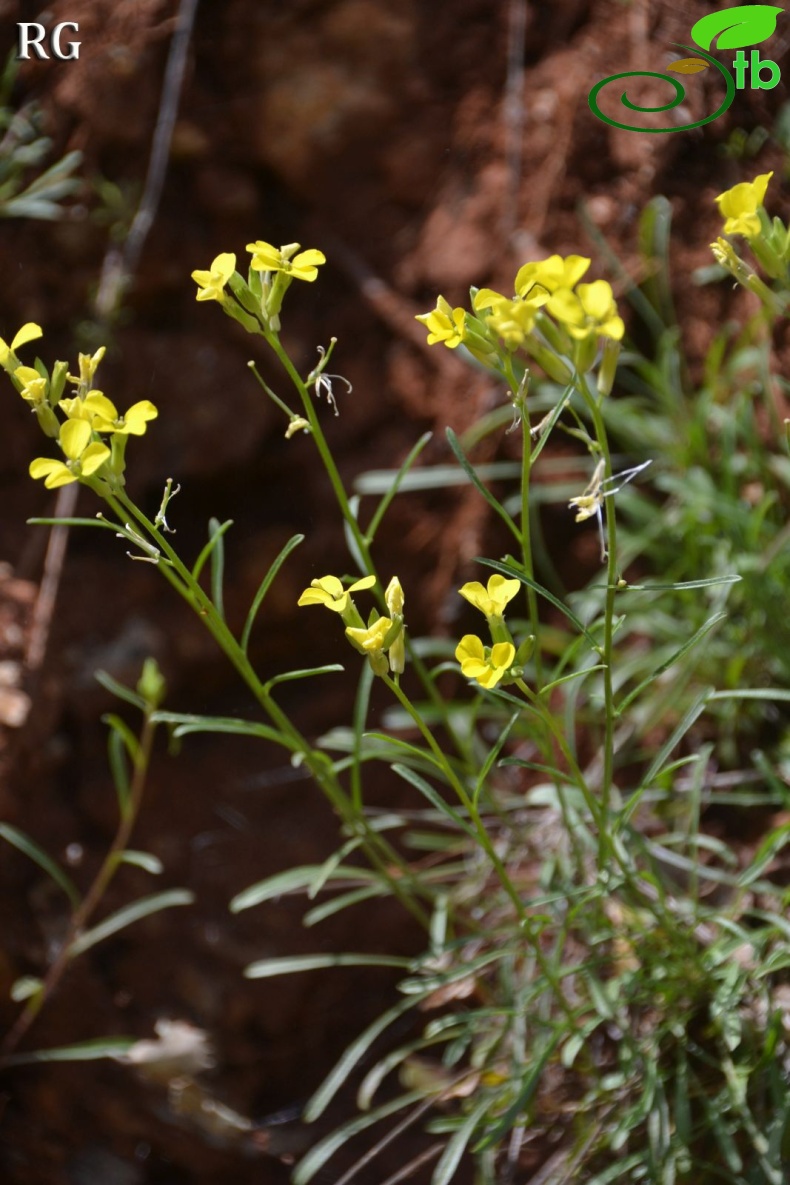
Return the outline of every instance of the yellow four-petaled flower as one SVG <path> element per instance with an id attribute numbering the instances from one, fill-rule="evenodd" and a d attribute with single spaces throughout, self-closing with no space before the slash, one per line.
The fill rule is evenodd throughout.
<path id="1" fill-rule="evenodd" d="M 197 301 L 215 300 L 221 302 L 225 299 L 224 288 L 235 271 L 236 257 L 234 253 L 222 253 L 213 260 L 209 270 L 195 270 L 191 274 L 199 289 L 196 295 Z"/>
<path id="2" fill-rule="evenodd" d="M 489 648 L 485 647 L 480 638 L 474 635 L 464 635 L 455 651 L 455 656 L 461 667 L 462 673 L 468 678 L 474 679 L 482 686 L 487 689 L 493 688 L 509 671 L 514 661 L 516 653 L 515 648 L 511 643 L 500 642 Z"/>
<path id="3" fill-rule="evenodd" d="M 740 234 L 747 238 L 756 237 L 762 231 L 758 210 L 762 206 L 767 188 L 773 172 L 756 176 L 752 182 L 741 182 L 716 197 L 720 212 L 725 217 L 724 234 Z"/>
<path id="4" fill-rule="evenodd" d="M 320 250 L 310 249 L 300 252 L 300 244 L 296 243 L 286 245 L 278 249 L 270 244 L 260 240 L 247 244 L 246 248 L 252 255 L 251 266 L 253 270 L 265 272 L 279 272 L 300 280 L 311 282 L 315 280 L 318 274 L 317 267 L 327 262 L 324 255 Z"/>
<path id="5" fill-rule="evenodd" d="M 44 478 L 46 487 L 50 489 L 56 488 L 94 474 L 110 456 L 110 449 L 101 442 L 91 442 L 92 433 L 91 426 L 87 420 L 71 419 L 60 426 L 59 441 L 64 454 L 68 458 L 65 462 L 49 458 L 37 458 L 32 461 L 29 467 L 30 476 L 36 479 Z"/>
<path id="6" fill-rule="evenodd" d="M 349 603 L 350 593 L 372 587 L 375 583 L 375 576 L 365 576 L 346 589 L 339 579 L 331 574 L 322 578 L 315 579 L 311 582 L 311 586 L 302 593 L 297 603 L 300 606 L 315 604 L 320 604 L 335 612 L 342 614 L 346 609 Z"/>
<path id="7" fill-rule="evenodd" d="M 486 588 L 479 582 L 468 582 L 459 590 L 461 595 L 488 618 L 501 617 L 504 613 L 505 607 L 518 593 L 521 582 L 517 579 L 509 579 L 498 573 L 490 577 Z"/>

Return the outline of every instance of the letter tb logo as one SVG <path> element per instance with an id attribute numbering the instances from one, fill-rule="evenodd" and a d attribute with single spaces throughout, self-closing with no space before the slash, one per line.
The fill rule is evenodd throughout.
<path id="1" fill-rule="evenodd" d="M 21 60 L 30 60 L 31 50 L 39 60 L 49 60 L 50 54 L 42 43 L 48 38 L 48 45 L 53 57 L 62 61 L 78 59 L 81 42 L 72 40 L 66 42 L 64 47 L 61 41 L 64 29 L 70 29 L 78 33 L 78 22 L 64 21 L 55 25 L 48 37 L 45 26 L 37 22 L 18 22 L 17 27 L 18 32 L 17 45 L 17 57 Z"/>
<path id="2" fill-rule="evenodd" d="M 648 133 L 668 133 L 698 128 L 719 117 L 731 104 L 738 89 L 771 90 L 779 83 L 781 74 L 778 64 L 768 58 L 761 58 L 758 50 L 751 48 L 748 58 L 743 49 L 763 43 L 774 34 L 778 17 L 784 13 L 781 7 L 768 4 L 746 4 L 707 14 L 695 23 L 691 30 L 691 38 L 699 49 L 695 51 L 691 46 L 680 46 L 695 55 L 674 61 L 667 68 L 670 73 L 647 71 L 626 71 L 603 79 L 591 88 L 588 101 L 594 115 L 610 125 L 624 130 Z M 614 118 L 599 106 L 599 95 L 608 84 L 635 78 L 662 80 L 674 89 L 675 97 L 666 103 L 653 106 L 642 106 L 630 100 L 625 90 L 619 94 L 619 101 L 628 111 L 649 114 L 669 111 L 677 107 L 685 100 L 686 94 L 682 83 L 672 74 L 693 75 L 712 67 L 718 71 L 725 86 L 725 95 L 716 111 L 692 122 L 659 127 L 640 126 Z M 714 51 L 738 50 L 730 68 L 710 55 Z"/>

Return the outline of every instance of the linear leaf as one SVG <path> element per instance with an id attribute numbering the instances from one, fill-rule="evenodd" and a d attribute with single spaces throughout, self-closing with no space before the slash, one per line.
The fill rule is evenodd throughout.
<path id="1" fill-rule="evenodd" d="M 183 889 L 175 889 L 158 893 L 138 900 L 112 914 L 102 922 L 82 934 L 72 945 L 69 952 L 70 957 L 75 957 L 112 935 L 141 919 L 171 907 L 190 905 L 195 901 L 193 892 Z"/>
<path id="2" fill-rule="evenodd" d="M 369 869 L 340 865 L 336 866 L 327 877 L 324 864 L 303 866 L 287 870 L 269 877 L 249 887 L 238 894 L 231 900 L 229 908 L 234 914 L 267 901 L 277 899 L 281 896 L 309 890 L 320 876 L 324 881 L 342 881 L 344 887 L 366 881 L 378 882 L 378 875 Z"/>
<path id="3" fill-rule="evenodd" d="M 714 615 L 699 628 L 692 637 L 674 652 L 668 659 L 663 662 L 632 691 L 626 696 L 617 709 L 618 716 L 657 678 L 683 657 L 687 653 L 721 621 L 727 618 L 727 613 L 721 612 Z"/>
<path id="4" fill-rule="evenodd" d="M 298 680 L 321 674 L 343 672 L 345 668 L 339 664 L 330 664 L 320 667 L 294 670 L 289 672 L 285 672 L 270 679 L 264 686 L 264 691 L 268 693 L 276 685 L 281 683 Z"/>
<path id="5" fill-rule="evenodd" d="M 290 553 L 304 540 L 305 536 L 301 534 L 295 534 L 285 545 L 271 565 L 259 586 L 251 605 L 242 633 L 240 643 L 242 651 L 246 654 L 252 628 L 263 601 L 280 568 Z"/>
<path id="6" fill-rule="evenodd" d="M 216 519 L 212 518 L 209 523 L 209 539 L 199 554 L 192 571 L 193 578 L 197 581 L 207 561 L 216 547 L 222 545 L 222 538 L 226 532 L 233 524 L 233 520 L 228 520 L 220 525 Z"/>
<path id="7" fill-rule="evenodd" d="M 144 699 L 131 689 L 120 683 L 106 672 L 102 670 L 98 670 L 93 673 L 96 680 L 116 697 L 131 704 L 143 712 L 147 709 Z"/>
<path id="8" fill-rule="evenodd" d="M 0 823 L 0 836 L 36 863 L 63 891 L 69 899 L 73 907 L 77 907 L 80 902 L 80 895 L 76 887 L 70 878 L 51 857 L 23 832 L 9 824 Z"/>
<path id="9" fill-rule="evenodd" d="M 405 1000 L 401 1000 L 394 1006 L 379 1016 L 350 1044 L 324 1081 L 308 1102 L 304 1112 L 305 1122 L 312 1122 L 321 1115 L 336 1093 L 346 1082 L 350 1073 L 379 1036 L 401 1016 L 414 1007 L 417 1001 L 416 996 Z"/>
<path id="10" fill-rule="evenodd" d="M 262 723 L 233 718 L 213 717 L 167 712 L 155 712 L 151 718 L 154 723 L 162 723 L 175 725 L 174 736 L 179 737 L 192 733 L 211 732 L 260 737 L 274 742 L 287 748 L 293 748 L 280 732 Z"/>
<path id="11" fill-rule="evenodd" d="M 437 790 L 412 769 L 399 763 L 391 764 L 391 770 L 416 787 L 428 800 L 432 805 L 455 822 L 457 826 L 473 839 L 477 839 L 474 829 L 468 824 L 457 810 L 444 800 Z"/>
<path id="12" fill-rule="evenodd" d="M 419 455 L 432 437 L 432 432 L 426 432 L 419 439 L 410 451 L 382 498 L 373 516 L 366 532 L 366 538 L 369 545 L 373 542 L 379 526 L 391 502 L 399 490 L 406 476 Z M 354 483 L 358 493 L 362 493 L 358 483 Z"/>
<path id="13" fill-rule="evenodd" d="M 446 433 L 449 444 L 464 471 L 474 486 L 496 513 L 500 516 L 519 543 L 522 544 L 522 535 L 512 518 L 500 503 L 481 481 L 473 467 L 466 457 L 454 432 L 448 426 Z"/>
<path id="14" fill-rule="evenodd" d="M 246 978 L 253 979 L 269 978 L 287 974 L 337 967 L 366 966 L 393 967 L 408 969 L 411 965 L 411 960 L 401 957 L 347 953 L 349 954 L 335 954 L 277 957 L 257 961 L 246 967 L 243 973 Z"/>
<path id="15" fill-rule="evenodd" d="M 100 1038 L 63 1047 L 41 1050 L 9 1057 L 5 1061 L 5 1065 L 20 1065 L 53 1062 L 89 1061 L 102 1059 L 123 1057 L 136 1042 L 137 1038 Z"/>

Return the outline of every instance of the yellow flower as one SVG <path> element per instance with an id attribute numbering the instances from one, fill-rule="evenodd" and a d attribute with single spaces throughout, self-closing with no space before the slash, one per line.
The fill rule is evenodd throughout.
<path id="1" fill-rule="evenodd" d="M 154 404 L 147 400 L 139 401 L 126 411 L 125 416 L 120 416 L 114 404 L 100 390 L 93 390 L 88 392 L 84 399 L 78 397 L 61 400 L 59 404 L 71 420 L 85 421 L 97 432 L 140 436 L 145 434 L 148 422 L 158 417 L 158 411 Z"/>
<path id="2" fill-rule="evenodd" d="M 592 283 L 579 285 L 576 294 L 567 288 L 559 290 L 552 295 L 547 304 L 547 309 L 576 340 L 583 340 L 593 335 L 609 337 L 617 341 L 622 339 L 624 332 L 624 324 L 618 313 L 611 286 L 605 281 L 599 280 Z"/>
<path id="3" fill-rule="evenodd" d="M 26 323 L 15 335 L 10 346 L 0 337 L 0 366 L 9 369 L 9 363 L 15 362 L 15 350 L 30 341 L 42 337 L 42 330 L 36 323 Z"/>
<path id="4" fill-rule="evenodd" d="M 345 632 L 348 637 L 358 649 L 370 654 L 382 651 L 386 637 L 393 624 L 392 619 L 385 617 L 380 617 L 371 626 L 364 628 L 347 627 Z"/>
<path id="5" fill-rule="evenodd" d="M 429 313 L 417 315 L 416 319 L 422 323 L 429 331 L 428 344 L 432 345 L 440 341 L 448 348 L 453 349 L 463 342 L 465 335 L 465 312 L 463 308 L 452 308 L 445 298 L 440 295 L 437 299 L 437 304 L 435 309 Z"/>
<path id="6" fill-rule="evenodd" d="M 473 302 L 476 313 L 491 310 L 490 315 L 485 318 L 487 326 L 502 339 L 508 349 L 515 350 L 522 344 L 525 338 L 533 329 L 537 312 L 548 301 L 548 294 L 541 288 L 533 287 L 526 297 L 507 298 L 491 289 L 480 289 L 476 295 Z"/>
<path id="7" fill-rule="evenodd" d="M 199 290 L 196 296 L 197 301 L 214 300 L 221 302 L 225 299 L 224 288 L 235 271 L 236 257 L 234 253 L 221 253 L 213 261 L 209 270 L 196 270 L 192 272 L 192 279 L 198 284 Z"/>
<path id="8" fill-rule="evenodd" d="M 494 687 L 509 670 L 515 659 L 515 647 L 510 643 L 498 643 L 488 650 L 483 644 L 480 638 L 474 635 L 465 635 L 456 649 L 455 656 L 461 667 L 462 673 L 468 678 L 474 679 L 483 687 L 489 689 Z"/>
<path id="9" fill-rule="evenodd" d="M 375 583 L 375 577 L 371 575 L 359 580 L 346 589 L 337 577 L 329 575 L 312 581 L 311 586 L 302 593 L 297 603 L 300 606 L 315 604 L 321 604 L 333 611 L 342 614 L 347 608 L 350 598 L 350 593 L 372 587 Z"/>
<path id="10" fill-rule="evenodd" d="M 385 591 L 385 602 L 392 619 L 402 622 L 402 618 L 405 601 L 403 590 L 398 578 L 393 576 Z M 404 671 L 406 658 L 404 628 L 400 629 L 389 648 L 388 655 L 390 670 L 398 675 Z"/>
<path id="11" fill-rule="evenodd" d="M 79 377 L 68 375 L 70 382 L 77 384 L 82 390 L 87 392 L 90 388 L 97 369 L 106 352 L 106 346 L 100 346 L 92 356 L 84 353 L 78 353 L 78 359 Z"/>
<path id="12" fill-rule="evenodd" d="M 510 579 L 498 574 L 489 577 L 487 589 L 478 581 L 467 583 L 459 590 L 460 594 L 489 618 L 494 617 L 501 617 L 504 613 L 505 607 L 518 593 L 520 586 L 520 581 L 516 579 Z"/>
<path id="13" fill-rule="evenodd" d="M 267 272 L 281 272 L 291 277 L 311 282 L 317 278 L 317 267 L 327 262 L 320 250 L 311 249 L 295 254 L 300 251 L 300 243 L 287 244 L 279 249 L 261 240 L 246 245 L 246 250 L 252 254 L 251 266 L 253 270 Z"/>
<path id="14" fill-rule="evenodd" d="M 572 289 L 586 272 L 592 262 L 589 258 L 572 255 L 564 258 L 556 253 L 545 260 L 524 264 L 517 274 L 515 282 L 515 290 L 519 296 L 524 297 L 536 287 L 545 289 L 548 295 L 560 289 Z"/>
<path id="15" fill-rule="evenodd" d="M 405 602 L 405 598 L 402 587 L 398 578 L 393 576 L 385 591 L 385 602 L 389 611 L 393 616 L 398 615 L 402 615 Z"/>
<path id="16" fill-rule="evenodd" d="M 389 618 L 383 617 L 378 619 L 366 628 L 352 627 L 346 627 L 346 635 L 356 649 L 367 655 L 368 661 L 374 673 L 379 676 L 387 675 L 388 662 L 385 652 L 387 644 L 387 635 L 393 630 L 394 622 Z M 401 671 L 403 666 L 392 668 Z M 402 630 L 397 636 L 402 637 Z"/>
<path id="17" fill-rule="evenodd" d="M 748 238 L 756 237 L 760 233 L 761 225 L 757 210 L 763 203 L 768 184 L 774 172 L 770 172 L 758 176 L 751 182 L 743 182 L 715 197 L 721 214 L 726 220 L 723 230 L 725 234 L 740 234 Z"/>
<path id="18" fill-rule="evenodd" d="M 85 420 L 69 420 L 60 427 L 59 441 L 67 460 L 64 462 L 48 458 L 38 458 L 32 461 L 29 467 L 30 476 L 35 479 L 44 478 L 46 487 L 51 489 L 68 484 L 81 478 L 90 476 L 98 470 L 110 456 L 110 449 L 104 444 L 97 442 L 91 443 L 91 425 Z"/>
<path id="19" fill-rule="evenodd" d="M 13 372 L 15 376 L 23 385 L 20 395 L 34 408 L 44 405 L 47 399 L 48 385 L 47 379 L 43 377 L 33 367 L 19 366 Z"/>

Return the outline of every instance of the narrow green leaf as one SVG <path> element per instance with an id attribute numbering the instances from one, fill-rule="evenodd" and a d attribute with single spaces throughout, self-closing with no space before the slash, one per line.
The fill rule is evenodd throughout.
<path id="1" fill-rule="evenodd" d="M 260 737 L 268 740 L 294 751 L 294 746 L 280 732 L 264 724 L 235 718 L 213 717 L 167 712 L 155 712 L 151 718 L 153 722 L 175 725 L 174 736 L 179 737 L 192 733 L 211 732 Z"/>
<path id="2" fill-rule="evenodd" d="M 489 1098 L 482 1098 L 470 1112 L 448 1142 L 431 1178 L 431 1185 L 447 1185 L 452 1179 L 464 1153 L 477 1128 L 483 1119 L 490 1105 Z"/>
<path id="3" fill-rule="evenodd" d="M 125 721 L 115 713 L 109 713 L 102 716 L 102 722 L 107 724 L 109 728 L 117 732 L 123 741 L 132 761 L 135 765 L 139 762 L 141 754 L 140 745 L 138 739 Z"/>
<path id="4" fill-rule="evenodd" d="M 75 527 L 98 527 L 113 531 L 117 530 L 117 526 L 103 519 L 95 518 L 66 517 L 62 518 L 55 518 L 37 517 L 26 520 L 28 525 L 41 525 Z"/>
<path id="5" fill-rule="evenodd" d="M 22 1065 L 55 1062 L 78 1062 L 123 1057 L 138 1040 L 134 1038 L 100 1038 L 64 1047 L 60 1047 L 11 1056 L 4 1060 L 6 1065 Z"/>
<path id="6" fill-rule="evenodd" d="M 119 682 L 103 670 L 96 670 L 94 674 L 95 679 L 112 694 L 118 698 L 133 705 L 141 711 L 145 713 L 146 705 L 144 699 L 134 691 Z"/>
<path id="7" fill-rule="evenodd" d="M 399 490 L 406 476 L 422 451 L 432 437 L 432 432 L 426 432 L 419 439 L 410 451 L 381 500 L 371 520 L 366 532 L 366 539 L 369 545 L 373 543 L 377 530 L 391 502 Z M 362 492 L 358 481 L 354 485 L 358 493 Z M 364 481 L 365 475 L 360 480 Z"/>
<path id="8" fill-rule="evenodd" d="M 388 896 L 392 893 L 390 889 L 384 882 L 374 885 L 355 889 L 338 895 L 310 909 L 304 916 L 302 920 L 304 927 L 309 928 L 319 923 L 351 906 L 369 900 Z"/>
<path id="9" fill-rule="evenodd" d="M 164 871 L 164 867 L 160 859 L 151 853 L 137 850 L 126 849 L 119 853 L 119 862 L 128 864 L 139 867 L 153 875 L 159 875 Z"/>
<path id="10" fill-rule="evenodd" d="M 708 688 L 704 690 L 697 696 L 667 740 L 662 746 L 641 781 L 641 785 L 647 787 L 660 773 L 665 762 L 679 742 L 705 710 L 713 695 L 712 689 Z"/>
<path id="11" fill-rule="evenodd" d="M 282 896 L 305 891 L 320 877 L 331 882 L 342 881 L 344 886 L 368 882 L 378 883 L 378 876 L 373 870 L 360 867 L 339 865 L 326 877 L 324 864 L 303 866 L 286 870 L 269 877 L 249 887 L 238 894 L 231 900 L 229 908 L 234 914 L 270 900 L 277 900 Z"/>
<path id="12" fill-rule="evenodd" d="M 212 518 L 209 523 L 209 539 L 201 551 L 192 570 L 192 576 L 197 582 L 206 563 L 211 556 L 215 548 L 222 545 L 222 538 L 227 530 L 233 525 L 233 520 L 228 520 L 220 525 L 217 519 Z"/>
<path id="13" fill-rule="evenodd" d="M 657 592 L 698 589 L 723 585 L 729 585 L 740 582 L 743 578 L 739 575 L 731 574 L 721 576 L 668 584 L 629 584 L 620 591 L 624 593 L 634 591 Z M 591 586 L 595 587 L 606 587 L 604 586 Z"/>
<path id="14" fill-rule="evenodd" d="M 64 892 L 75 909 L 80 903 L 80 895 L 76 887 L 70 878 L 51 857 L 23 832 L 9 824 L 0 823 L 0 836 L 27 856 L 39 866 Z"/>
<path id="15" fill-rule="evenodd" d="M 275 686 L 281 683 L 303 679 L 318 675 L 329 673 L 343 672 L 345 668 L 339 664 L 329 664 L 329 665 L 313 668 L 293 670 L 289 672 L 285 672 L 270 679 L 264 686 L 264 691 L 267 693 Z"/>
<path id="16" fill-rule="evenodd" d="M 277 957 L 256 961 L 245 968 L 243 974 L 248 979 L 260 979 L 295 973 L 335 967 L 368 966 L 407 968 L 411 967 L 411 960 L 400 957 L 380 955 L 354 954 L 349 953 L 301 956 Z"/>
<path id="17" fill-rule="evenodd" d="M 476 1154 L 496 1145 L 511 1132 L 536 1091 L 546 1065 L 560 1041 L 562 1034 L 557 1032 L 547 1042 L 540 1054 L 530 1066 L 514 1101 L 498 1119 L 496 1123 L 477 1144 L 474 1149 Z"/>
<path id="18" fill-rule="evenodd" d="M 295 548 L 303 542 L 305 536 L 301 534 L 295 534 L 285 545 L 271 565 L 259 586 L 251 605 L 242 633 L 240 643 L 242 650 L 246 655 L 251 631 L 263 601 L 272 583 L 285 560 Z"/>
<path id="19" fill-rule="evenodd" d="M 473 839 L 478 840 L 474 830 L 454 807 L 444 800 L 437 790 L 412 769 L 399 763 L 391 764 L 391 770 L 416 787 L 428 800 L 435 807 L 444 815 L 448 817 L 462 830 Z"/>
<path id="20" fill-rule="evenodd" d="M 505 523 L 520 545 L 522 541 L 522 535 L 512 518 L 500 503 L 481 481 L 476 472 L 466 457 L 454 432 L 448 427 L 446 431 L 447 439 L 454 454 L 472 483 L 485 500 Z"/>
<path id="21" fill-rule="evenodd" d="M 476 807 L 485 783 L 506 741 L 513 726 L 522 714 L 520 710 L 511 715 L 510 719 L 501 731 L 497 740 L 490 750 L 478 776 L 473 799 Z"/>
<path id="22" fill-rule="evenodd" d="M 232 520 L 228 520 L 225 524 L 220 524 L 218 520 L 212 518 L 209 522 L 209 530 L 215 544 L 210 556 L 211 562 L 211 594 L 214 605 L 221 619 L 225 621 L 224 604 L 224 564 L 225 556 L 223 535 L 232 524 Z"/>
<path id="23" fill-rule="evenodd" d="M 314 1145 L 304 1158 L 298 1164 L 291 1178 L 294 1185 L 306 1185 L 331 1157 L 340 1148 L 354 1136 L 413 1103 L 420 1103 L 424 1100 L 420 1091 L 412 1091 L 386 1103 L 363 1116 L 357 1117 L 335 1129 L 327 1136 Z"/>
<path id="24" fill-rule="evenodd" d="M 624 698 L 618 707 L 616 713 L 619 717 L 625 710 L 649 685 L 683 657 L 719 623 L 727 618 L 727 614 L 723 612 L 713 615 L 695 632 L 693 636 L 674 652 Z"/>
<path id="25" fill-rule="evenodd" d="M 194 904 L 195 897 L 191 891 L 180 889 L 174 889 L 158 893 L 138 900 L 112 914 L 102 922 L 82 934 L 72 945 L 69 951 L 70 957 L 75 957 L 107 938 L 139 920 L 169 908 Z"/>
<path id="26" fill-rule="evenodd" d="M 118 800 L 121 817 L 126 819 L 131 808 L 131 785 L 123 736 L 117 731 L 112 728 L 108 735 L 108 761 Z"/>
<path id="27" fill-rule="evenodd" d="M 311 1123 L 321 1115 L 339 1089 L 344 1085 L 353 1069 L 375 1041 L 389 1026 L 414 1007 L 417 1002 L 417 997 L 411 997 L 405 1000 L 401 1000 L 394 1006 L 377 1017 L 348 1047 L 324 1081 L 308 1102 L 304 1112 L 305 1122 Z M 303 1181 L 307 1181 L 308 1177 L 294 1174 L 295 1185 Z"/>

